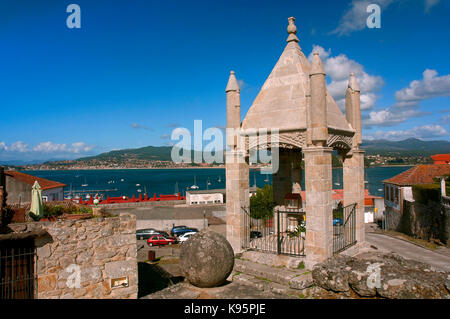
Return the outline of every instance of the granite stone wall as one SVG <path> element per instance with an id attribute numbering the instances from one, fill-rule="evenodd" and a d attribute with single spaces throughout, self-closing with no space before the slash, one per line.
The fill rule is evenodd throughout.
<path id="1" fill-rule="evenodd" d="M 35 239 L 37 249 L 37 298 L 41 299 L 50 298 L 54 299 L 65 298 L 93 298 L 97 299 L 116 298 L 123 298 L 132 299 L 137 298 L 138 284 L 136 238 L 136 220 L 134 215 L 126 214 L 121 214 L 117 217 L 103 218 L 102 217 L 83 220 L 66 220 L 54 222 L 44 222 L 17 224 L 11 224 L 10 226 L 21 232 L 30 231 L 37 228 L 44 229 L 49 235 Z M 111 287 L 112 279 L 127 277 L 129 284 L 117 288 Z"/>

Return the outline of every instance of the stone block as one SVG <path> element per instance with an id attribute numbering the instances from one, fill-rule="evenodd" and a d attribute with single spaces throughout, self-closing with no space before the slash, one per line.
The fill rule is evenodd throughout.
<path id="1" fill-rule="evenodd" d="M 133 275 L 137 270 L 137 265 L 136 261 L 131 260 L 129 261 L 120 261 L 110 262 L 105 264 L 105 271 L 106 275 L 110 278 L 115 278 L 124 276 Z"/>

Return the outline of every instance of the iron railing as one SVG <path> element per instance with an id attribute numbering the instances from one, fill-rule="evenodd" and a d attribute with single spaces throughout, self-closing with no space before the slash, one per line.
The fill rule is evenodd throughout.
<path id="1" fill-rule="evenodd" d="M 35 259 L 36 251 L 33 243 L 19 241 L 5 241 L 0 243 L 0 299 L 33 299 L 35 298 L 37 284 Z"/>
<path id="2" fill-rule="evenodd" d="M 347 206 L 336 209 L 333 212 L 333 254 L 337 254 L 345 250 L 356 243 L 356 203 Z"/>
<path id="3" fill-rule="evenodd" d="M 266 219 L 256 219 L 251 217 L 248 209 L 244 209 L 244 223 L 245 235 L 243 245 L 245 249 L 261 251 L 279 254 L 295 256 L 305 256 L 305 224 L 304 219 L 305 214 L 303 210 L 299 209 L 294 209 L 278 210 L 274 212 L 273 217 Z"/>

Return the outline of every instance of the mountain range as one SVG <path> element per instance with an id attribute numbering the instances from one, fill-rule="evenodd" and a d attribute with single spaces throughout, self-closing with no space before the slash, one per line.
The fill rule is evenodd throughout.
<path id="1" fill-rule="evenodd" d="M 363 141 L 361 147 L 366 151 L 366 155 L 373 155 L 378 154 L 382 156 L 429 156 L 435 154 L 450 154 L 450 142 L 442 140 L 432 141 L 426 141 L 414 138 L 410 138 L 400 141 L 392 141 L 380 139 L 380 140 Z M 171 161 L 172 146 L 147 146 L 147 147 L 124 149 L 111 151 L 92 156 L 79 158 L 74 160 L 69 161 L 73 163 L 85 163 L 95 161 L 116 162 L 116 163 L 130 160 L 153 161 Z M 26 162 L 18 160 L 14 161 L 8 161 L 0 164 L 12 165 L 19 166 L 45 163 L 50 164 L 63 161 L 62 159 L 55 160 Z M 199 151 L 191 151 L 192 159 L 194 158 L 194 153 Z"/>
<path id="2" fill-rule="evenodd" d="M 439 153 L 450 153 L 450 141 L 425 141 L 414 138 L 410 138 L 402 141 L 374 140 L 370 141 L 364 141 L 360 148 L 366 149 L 366 154 L 370 155 L 374 154 L 398 156 L 428 156 Z M 116 150 L 104 153 L 94 156 L 80 158 L 76 161 L 87 161 L 95 159 L 100 160 L 123 160 L 133 158 L 143 160 L 150 160 L 171 161 L 172 146 L 148 146 L 143 148 Z"/>

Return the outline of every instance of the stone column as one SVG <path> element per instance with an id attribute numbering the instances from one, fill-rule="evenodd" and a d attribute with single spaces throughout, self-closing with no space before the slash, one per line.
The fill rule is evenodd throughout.
<path id="1" fill-rule="evenodd" d="M 364 151 L 358 148 L 362 142 L 361 116 L 360 105 L 360 89 L 354 73 L 350 74 L 348 86 L 346 93 L 346 116 L 347 120 L 355 131 L 353 139 L 353 148 L 348 154 L 343 156 L 344 160 L 343 167 L 344 197 L 344 207 L 353 203 L 357 203 L 356 214 L 356 240 L 360 243 L 365 242 L 364 209 Z"/>
<path id="2" fill-rule="evenodd" d="M 245 157 L 244 151 L 228 151 L 226 154 L 226 209 L 227 213 L 226 218 L 226 236 L 232 247 L 235 254 L 242 252 L 243 243 L 247 236 L 249 236 L 249 229 L 245 229 L 244 217 L 245 219 L 246 209 L 249 214 L 249 172 L 248 157 Z"/>
<path id="3" fill-rule="evenodd" d="M 351 204 L 356 203 L 356 239 L 359 244 L 365 241 L 364 220 L 364 196 L 365 198 L 364 189 L 364 151 L 359 149 L 353 149 L 351 157 L 344 157 L 343 170 L 344 207 Z"/>
<path id="4" fill-rule="evenodd" d="M 305 180 L 306 202 L 306 233 L 305 250 L 307 267 L 310 268 L 316 263 L 321 262 L 332 256 L 332 244 L 333 240 L 332 219 L 332 148 L 324 147 L 310 147 L 303 149 L 305 163 Z"/>
<path id="5" fill-rule="evenodd" d="M 243 139 L 240 135 L 240 89 L 235 76 L 235 72 L 231 70 L 226 89 L 227 99 L 227 145 L 230 150 L 225 153 L 226 173 L 226 209 L 227 213 L 226 222 L 226 236 L 236 254 L 242 252 L 243 241 L 249 237 L 249 229 L 244 227 L 245 209 L 249 214 L 249 171 L 248 156 L 245 151 L 245 144 Z M 234 132 L 229 132 L 231 128 Z"/>

